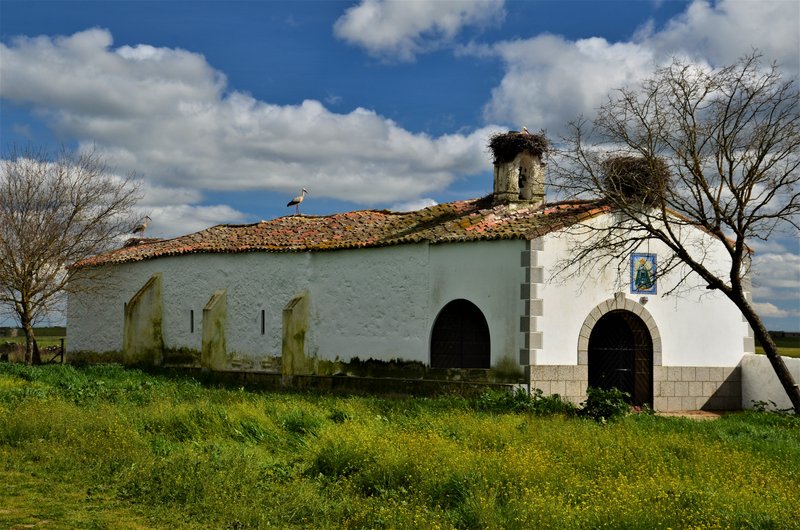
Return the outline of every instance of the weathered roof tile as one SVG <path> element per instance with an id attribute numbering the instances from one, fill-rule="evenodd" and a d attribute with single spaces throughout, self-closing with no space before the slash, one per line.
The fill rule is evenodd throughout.
<path id="1" fill-rule="evenodd" d="M 356 211 L 323 216 L 288 216 L 246 225 L 218 225 L 199 232 L 167 240 L 147 240 L 86 259 L 73 266 L 80 267 L 141 261 L 159 257 L 196 253 L 299 252 L 385 246 L 423 242 L 434 244 L 452 242 L 505 239 L 533 239 L 606 211 L 606 207 L 597 201 L 572 201 L 533 207 L 522 205 L 491 205 L 491 197 L 446 203 L 407 213 L 371 210 Z"/>

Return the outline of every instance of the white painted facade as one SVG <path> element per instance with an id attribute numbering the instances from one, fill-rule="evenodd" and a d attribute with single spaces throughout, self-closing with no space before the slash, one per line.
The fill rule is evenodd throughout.
<path id="1" fill-rule="evenodd" d="M 129 261 L 99 267 L 108 276 L 88 290 L 70 295 L 68 306 L 68 353 L 123 354 L 126 303 L 138 304 L 138 290 L 153 284 L 148 300 L 161 300 L 136 329 L 157 329 L 160 321 L 164 350 L 199 352 L 215 361 L 206 368 L 247 371 L 310 370 L 307 360 L 348 362 L 353 359 L 416 362 L 431 367 L 431 335 L 440 310 L 453 300 L 466 299 L 479 309 L 489 327 L 490 367 L 518 368 L 533 388 L 578 402 L 586 397 L 587 383 L 599 373 L 603 385 L 614 375 L 633 373 L 636 403 L 652 403 L 657 410 L 741 407 L 740 361 L 744 353 L 754 352 L 752 333 L 733 303 L 690 273 L 677 293 L 665 296 L 684 275 L 680 269 L 657 277 L 657 293 L 645 295 L 631 293 L 629 256 L 620 264 L 586 263 L 572 277 L 559 274 L 576 245 L 568 229 L 552 230 L 575 219 L 560 216 L 559 208 L 541 207 L 544 167 L 539 156 L 523 153 L 495 168 L 495 189 L 489 205 L 478 200 L 458 202 L 423 210 L 405 228 L 423 233 L 435 213 L 438 230 L 412 242 L 390 225 L 359 224 L 344 213 L 324 218 L 287 217 L 264 223 L 283 227 L 270 238 L 255 225 L 214 227 L 186 241 L 186 247 L 198 251 L 171 257 L 169 243 L 140 247 L 158 251 L 137 262 L 134 248 Z M 724 277 L 729 261 L 720 243 L 701 230 L 686 227 L 685 244 L 705 256 L 704 264 Z M 216 244 L 234 239 L 237 229 L 285 251 L 203 253 L 191 242 L 209 237 Z M 439 338 L 440 359 L 449 359 L 451 344 L 461 344 L 463 351 L 479 346 L 480 366 L 484 366 L 486 341 L 481 339 Z M 282 247 L 283 235 L 314 228 L 323 227 L 318 246 Z M 636 334 L 636 345 L 616 350 L 591 346 L 594 334 L 613 341 L 617 335 Z M 208 341 L 204 346 L 203 311 L 215 292 L 222 301 L 209 310 Z M 350 248 L 324 251 L 345 233 L 353 234 Z M 667 256 L 669 250 L 654 241 L 637 252 Z M 598 210 L 568 210 L 590 212 L 587 223 L 604 223 L 610 218 Z M 626 319 L 595 334 L 594 325 L 613 312 L 604 322 Z M 374 246 L 386 236 L 382 226 L 401 244 Z M 533 228 L 547 235 L 528 240 L 524 238 Z M 467 335 L 462 323 L 449 329 Z M 367 215 L 389 217 L 378 211 Z M 607 372 L 602 363 L 614 364 Z"/>
<path id="2" fill-rule="evenodd" d="M 752 332 L 736 306 L 718 290 L 707 290 L 697 275 L 690 275 L 678 294 L 663 295 L 676 285 L 679 271 L 658 278 L 657 294 L 643 295 L 631 293 L 628 263 L 623 264 L 619 273 L 613 268 L 580 271 L 585 281 L 565 280 L 555 274 L 562 268 L 559 263 L 571 250 L 571 242 L 559 232 L 544 236 L 539 253 L 545 282 L 540 286 L 540 296 L 544 306 L 540 324 L 543 342 L 541 351 L 536 352 L 536 363 L 547 365 L 570 365 L 578 363 L 578 339 L 585 320 L 595 307 L 615 298 L 615 293 L 623 293 L 625 298 L 637 304 L 645 297 L 643 309 L 651 315 L 659 332 L 661 344 L 661 366 L 733 367 L 737 365 L 745 351 L 752 351 Z M 661 244 L 652 243 L 644 252 L 666 255 L 666 251 Z"/>
<path id="3" fill-rule="evenodd" d="M 438 312 L 446 303 L 459 298 L 468 299 L 481 309 L 490 328 L 492 365 L 504 357 L 515 359 L 520 348 L 519 315 L 521 310 L 520 287 L 525 277 L 519 259 L 526 242 L 518 240 L 436 245 L 420 244 L 309 253 L 192 254 L 110 266 L 111 275 L 94 291 L 70 296 L 68 311 L 68 347 L 71 352 L 121 351 L 123 340 L 123 311 L 126 302 L 157 272 L 163 276 L 163 337 L 166 348 L 201 350 L 203 308 L 216 289 L 227 289 L 227 349 L 236 360 L 249 360 L 256 370 L 261 358 L 281 356 L 282 310 L 293 296 L 307 290 L 312 306 L 306 354 L 328 360 L 369 359 L 419 361 L 428 365 L 431 328 Z M 265 312 L 265 333 L 261 335 L 261 310 Z M 191 311 L 195 311 L 193 333 L 191 329 Z"/>
<path id="4" fill-rule="evenodd" d="M 233 357 L 257 368 L 260 358 L 281 356 L 281 321 L 283 308 L 292 297 L 307 290 L 312 306 L 306 354 L 328 360 L 368 359 L 417 361 L 428 364 L 431 329 L 438 313 L 450 301 L 461 298 L 473 302 L 485 316 L 490 330 L 492 366 L 504 358 L 519 361 L 524 345 L 525 268 L 522 260 L 528 241 L 504 240 L 432 245 L 424 244 L 318 252 L 286 253 L 194 254 L 109 266 L 113 272 L 103 289 L 71 296 L 68 311 L 69 351 L 120 351 L 123 345 L 123 306 L 150 277 L 161 272 L 163 284 L 163 332 L 165 347 L 201 350 L 202 309 L 216 289 L 228 290 L 227 348 Z M 566 280 L 556 275 L 572 244 L 558 231 L 536 241 L 540 281 L 534 281 L 532 298 L 541 300 L 538 314 L 531 315 L 532 329 L 540 334 L 541 344 L 531 344 L 530 365 L 577 365 L 580 331 L 592 309 L 620 293 L 638 305 L 643 296 L 630 294 L 629 277 L 624 266 L 620 275 L 612 268 L 582 271 L 585 282 Z M 681 295 L 663 296 L 673 278 L 659 277 L 659 293 L 646 296 L 644 307 L 659 329 L 662 366 L 736 366 L 745 350 L 749 329 L 737 308 L 721 294 L 691 281 Z M 261 331 L 261 311 L 265 318 L 264 335 Z M 661 250 L 655 244 L 648 252 Z"/>

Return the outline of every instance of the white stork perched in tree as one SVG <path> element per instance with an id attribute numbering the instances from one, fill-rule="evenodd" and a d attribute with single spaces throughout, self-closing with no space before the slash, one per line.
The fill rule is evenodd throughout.
<path id="1" fill-rule="evenodd" d="M 296 209 L 296 214 L 300 215 L 299 205 L 303 202 L 305 194 L 308 193 L 306 189 L 302 187 L 301 191 L 301 195 L 297 196 L 287 203 L 287 207 L 295 205 Z"/>
<path id="2" fill-rule="evenodd" d="M 145 216 L 142 222 L 138 225 L 132 229 L 132 234 L 138 234 L 141 236 L 143 236 L 146 229 L 151 219 L 149 216 Z"/>

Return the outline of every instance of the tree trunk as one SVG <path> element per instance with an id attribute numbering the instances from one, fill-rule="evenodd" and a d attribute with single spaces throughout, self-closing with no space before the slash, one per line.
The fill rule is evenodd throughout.
<path id="1" fill-rule="evenodd" d="M 25 360 L 28 365 L 37 365 L 41 364 L 41 358 L 33 327 L 30 318 L 22 318 L 22 326 L 26 336 L 26 345 Z"/>
<path id="2" fill-rule="evenodd" d="M 768 331 L 761 320 L 748 304 L 742 310 L 744 315 L 754 332 L 755 338 L 759 341 L 765 352 L 778 378 L 792 403 L 796 415 L 800 413 L 800 386 L 794 380 L 783 359 L 778 352 L 778 348 Z"/>

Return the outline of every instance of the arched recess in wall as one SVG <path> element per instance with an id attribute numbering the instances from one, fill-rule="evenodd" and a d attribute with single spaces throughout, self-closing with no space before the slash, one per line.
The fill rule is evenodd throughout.
<path id="1" fill-rule="evenodd" d="M 490 336 L 488 324 L 483 314 L 476 305 L 466 299 L 458 299 L 450 302 L 444 306 L 435 319 L 431 335 L 430 353 L 431 368 L 489 368 L 491 357 Z"/>
<path id="2" fill-rule="evenodd" d="M 592 310 L 585 320 L 579 336 L 578 347 L 578 365 L 588 365 L 588 385 L 602 388 L 618 388 L 631 394 L 634 405 L 652 404 L 653 394 L 653 367 L 662 365 L 662 350 L 660 334 L 652 316 L 641 304 L 628 299 L 621 293 L 617 293 L 614 298 L 601 303 Z"/>

